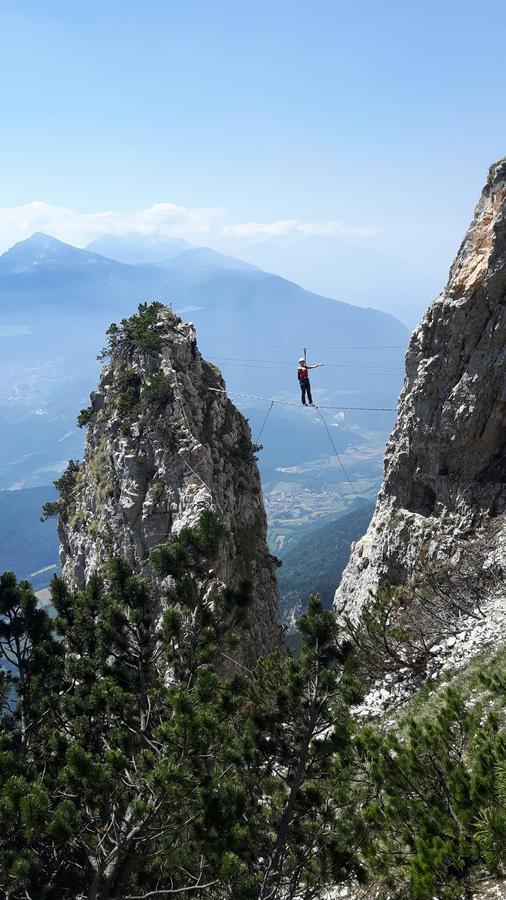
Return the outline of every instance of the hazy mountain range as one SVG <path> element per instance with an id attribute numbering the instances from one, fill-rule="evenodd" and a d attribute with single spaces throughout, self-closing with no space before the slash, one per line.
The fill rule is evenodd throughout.
<path id="1" fill-rule="evenodd" d="M 373 245 L 371 238 L 363 237 L 359 239 L 347 235 L 332 236 L 312 235 L 302 238 L 270 239 L 247 243 L 245 239 L 229 243 L 231 253 L 235 242 L 235 251 L 240 258 L 294 281 L 304 287 L 324 295 L 343 297 L 349 302 L 363 306 L 371 305 L 391 312 L 409 325 L 415 325 L 430 300 L 440 292 L 446 276 L 445 262 L 441 265 L 431 259 L 429 266 L 424 255 L 419 268 L 408 262 Z"/>
<path id="2" fill-rule="evenodd" d="M 0 489 L 49 483 L 68 457 L 80 453 L 82 434 L 75 429 L 75 416 L 97 379 L 97 352 L 103 344 L 106 326 L 112 321 L 131 313 L 140 301 L 157 298 L 169 303 L 185 318 L 196 321 L 200 349 L 221 367 L 231 391 L 298 401 L 295 368 L 303 345 L 318 348 L 308 352 L 313 360 L 325 362 L 327 367 L 316 372 L 312 381 L 319 400 L 330 405 L 393 407 L 400 386 L 403 351 L 408 330 L 392 316 L 312 294 L 291 282 L 206 248 L 188 248 L 185 242 L 106 238 L 93 245 L 128 260 L 150 257 L 150 263 L 123 263 L 88 249 L 81 250 L 39 233 L 11 248 L 0 257 L 0 426 L 4 437 L 0 449 Z M 392 420 L 391 414 L 349 414 L 336 430 L 341 447 L 345 432 L 387 432 Z M 291 445 L 301 428 L 300 410 L 289 407 L 278 407 L 284 420 L 282 440 Z M 266 403 L 236 396 L 237 403 L 253 411 L 252 418 L 261 419 Z M 397 347 L 392 350 L 333 350 L 325 347 L 384 347 Z M 290 464 L 307 458 L 306 453 L 294 455 L 292 448 Z"/>
<path id="3" fill-rule="evenodd" d="M 420 258 L 418 267 L 402 257 L 401 247 L 398 256 L 377 246 L 377 237 L 342 233 L 332 235 L 301 235 L 255 238 L 230 235 L 212 236 L 214 248 L 234 259 L 237 266 L 238 259 L 284 278 L 320 295 L 341 298 L 355 305 L 377 308 L 392 313 L 409 325 L 415 325 L 430 301 L 439 293 L 446 277 L 447 255 L 433 246 L 429 257 L 424 253 Z M 185 250 L 194 249 L 188 242 L 179 239 L 133 234 L 120 237 L 109 235 L 97 239 L 88 245 L 87 249 L 122 262 L 135 264 L 166 261 L 173 259 Z"/>
<path id="4" fill-rule="evenodd" d="M 108 236 L 81 250 L 38 232 L 0 256 L 0 491 L 51 485 L 70 457 L 81 457 L 85 434 L 76 427 L 76 414 L 85 406 L 98 378 L 98 356 L 108 324 L 132 313 L 141 301 L 159 299 L 196 323 L 200 350 L 222 369 L 232 398 L 249 417 L 255 439 L 263 426 L 259 459 L 271 527 L 270 540 L 275 551 L 292 546 L 307 523 L 325 522 L 344 511 L 356 500 L 355 491 L 368 498 L 373 497 L 380 479 L 383 446 L 394 419 L 394 413 L 330 409 L 324 411 L 329 432 L 315 411 L 301 409 L 295 368 L 303 346 L 308 347 L 308 360 L 326 364 L 312 375 L 314 400 L 329 407 L 394 407 L 401 384 L 404 349 L 408 335 L 406 327 L 392 316 L 314 294 L 283 278 L 209 248 L 193 248 L 183 241 L 130 235 L 123 238 Z M 18 569 L 22 575 L 56 562 L 56 535 L 36 529 L 38 493 L 31 495 L 6 504 L 0 542 L 6 529 L 20 547 L 25 542 L 29 564 Z M 341 453 L 353 488 L 346 480 L 333 449 Z M 258 397 L 279 399 L 264 422 L 270 403 Z M 28 532 L 24 523 L 27 513 L 34 527 Z"/>

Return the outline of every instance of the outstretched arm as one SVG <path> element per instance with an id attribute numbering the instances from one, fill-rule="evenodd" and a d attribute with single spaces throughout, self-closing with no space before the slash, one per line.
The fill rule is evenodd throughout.
<path id="1" fill-rule="evenodd" d="M 312 365 L 306 365 L 306 368 L 310 369 L 314 369 L 320 367 L 321 367 L 325 364 L 316 364 Z"/>

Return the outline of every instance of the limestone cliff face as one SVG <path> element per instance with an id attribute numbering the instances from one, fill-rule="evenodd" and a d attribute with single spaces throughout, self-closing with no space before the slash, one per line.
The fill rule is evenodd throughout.
<path id="1" fill-rule="evenodd" d="M 236 586 L 241 577 L 252 581 L 254 602 L 235 657 L 248 663 L 283 643 L 277 609 L 276 567 L 266 545 L 266 522 L 261 487 L 247 422 L 225 395 L 210 389 L 225 389 L 220 373 L 197 353 L 192 360 L 188 327 L 161 304 L 141 341 L 133 328 L 133 341 L 117 333 L 109 364 L 104 367 L 97 390 L 91 395 L 92 407 L 86 413 L 88 428 L 86 453 L 75 478 L 71 504 L 59 524 L 61 562 L 64 576 L 71 584 L 81 588 L 106 559 L 116 554 L 126 559 L 135 571 L 157 579 L 149 561 L 151 550 L 165 543 L 185 525 L 194 526 L 204 508 L 212 509 L 226 527 L 228 536 L 212 572 L 214 586 Z"/>
<path id="2" fill-rule="evenodd" d="M 371 525 L 363 539 L 355 546 L 335 598 L 336 611 L 357 619 L 369 596 L 383 579 L 396 586 L 409 582 L 427 559 L 447 560 L 471 545 L 482 547 L 483 564 L 504 561 L 506 542 L 506 159 L 492 166 L 472 223 L 453 264 L 445 290 L 429 308 L 420 326 L 413 333 L 407 354 L 404 386 L 400 397 L 397 421 L 386 450 L 384 479 Z"/>

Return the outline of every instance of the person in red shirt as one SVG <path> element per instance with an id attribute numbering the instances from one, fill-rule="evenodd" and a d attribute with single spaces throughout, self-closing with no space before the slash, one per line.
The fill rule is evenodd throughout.
<path id="1" fill-rule="evenodd" d="M 305 358 L 300 358 L 298 368 L 298 379 L 301 390 L 302 405 L 306 405 L 306 395 L 310 405 L 313 405 L 311 390 L 308 372 L 309 369 L 314 369 L 319 367 L 323 364 L 307 365 Z"/>

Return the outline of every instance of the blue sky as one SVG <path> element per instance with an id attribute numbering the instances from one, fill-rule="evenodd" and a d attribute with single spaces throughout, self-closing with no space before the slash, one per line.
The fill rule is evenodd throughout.
<path id="1" fill-rule="evenodd" d="M 178 214 L 179 232 L 191 240 L 233 250 L 230 240 L 318 236 L 350 237 L 429 272 L 435 283 L 447 270 L 477 200 L 489 164 L 506 153 L 506 95 L 504 84 L 505 3 L 426 0 L 422 3 L 276 0 L 184 2 L 90 0 L 86 3 L 0 0 L 0 75 L 2 83 L 0 250 L 20 237 L 33 219 L 18 209 L 36 201 L 82 215 L 111 211 L 134 214 L 166 201 L 191 212 Z M 252 228 L 239 239 L 235 226 L 291 222 L 284 235 Z M 63 213 L 59 235 L 79 242 Z M 90 219 L 82 235 L 91 239 L 98 220 Z"/>

